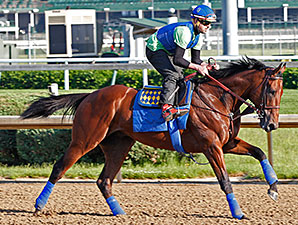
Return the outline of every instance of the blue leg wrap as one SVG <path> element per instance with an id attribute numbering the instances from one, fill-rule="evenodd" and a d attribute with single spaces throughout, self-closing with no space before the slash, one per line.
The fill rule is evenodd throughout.
<path id="1" fill-rule="evenodd" d="M 270 185 L 276 182 L 277 180 L 278 182 L 277 176 L 275 172 L 269 162 L 268 159 L 263 159 L 265 160 L 261 161 L 261 164 L 263 171 L 266 180 Z"/>
<path id="2" fill-rule="evenodd" d="M 107 199 L 106 200 L 114 216 L 121 214 L 126 214 L 120 206 L 118 202 L 115 198 L 116 197 L 112 196 Z"/>
<path id="3" fill-rule="evenodd" d="M 53 189 L 54 185 L 55 184 L 52 184 L 49 180 L 46 184 L 46 185 L 39 196 L 36 200 L 35 206 L 36 210 L 42 210 L 46 204 L 51 193 Z"/>
<path id="4" fill-rule="evenodd" d="M 229 203 L 229 206 L 233 217 L 238 219 L 240 220 L 245 215 L 242 212 L 240 207 L 233 193 L 230 193 L 226 195 L 228 203 Z"/>

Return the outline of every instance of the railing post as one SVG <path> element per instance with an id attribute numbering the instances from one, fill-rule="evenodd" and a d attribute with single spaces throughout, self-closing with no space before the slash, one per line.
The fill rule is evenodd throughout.
<path id="1" fill-rule="evenodd" d="M 282 38 L 280 30 L 278 33 L 279 33 L 279 54 L 282 55 Z"/>
<path id="2" fill-rule="evenodd" d="M 114 70 L 112 79 L 111 84 L 111 85 L 115 85 L 116 81 L 117 74 L 117 70 Z"/>
<path id="3" fill-rule="evenodd" d="M 272 167 L 273 167 L 273 143 L 272 136 L 272 132 L 267 132 L 267 136 L 268 150 L 268 155 L 269 161 Z"/>
<path id="4" fill-rule="evenodd" d="M 265 48 L 265 44 L 264 40 L 265 36 L 265 22 L 266 21 L 262 20 L 262 56 L 264 56 Z"/>
<path id="5" fill-rule="evenodd" d="M 116 175 L 117 183 L 121 183 L 122 179 L 122 177 L 121 168 Z"/>
<path id="6" fill-rule="evenodd" d="M 298 54 L 297 53 L 296 44 L 296 26 L 294 26 L 294 55 Z"/>
<path id="7" fill-rule="evenodd" d="M 143 69 L 143 86 L 148 85 L 148 70 L 147 69 Z"/>
<path id="8" fill-rule="evenodd" d="M 69 90 L 69 69 L 65 69 L 64 72 L 64 88 L 65 90 Z M 68 65 L 68 61 L 65 61 L 65 65 Z"/>

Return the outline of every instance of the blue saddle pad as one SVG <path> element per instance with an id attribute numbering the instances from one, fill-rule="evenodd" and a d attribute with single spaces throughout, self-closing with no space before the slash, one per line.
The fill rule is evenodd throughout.
<path id="1" fill-rule="evenodd" d="M 163 119 L 162 114 L 162 110 L 159 106 L 159 95 L 162 89 L 161 87 L 151 86 L 152 87 L 147 87 L 139 91 L 136 96 L 134 103 L 133 110 L 133 132 L 153 132 L 168 131 L 168 123 Z M 192 89 L 192 84 L 189 80 L 186 85 L 187 85 L 187 91 L 185 101 L 185 105 L 179 107 L 180 109 L 185 108 L 189 109 L 190 107 L 191 99 L 193 90 Z M 186 125 L 189 114 L 189 112 L 183 116 L 179 117 L 175 119 L 177 124 L 178 129 L 186 129 Z"/>

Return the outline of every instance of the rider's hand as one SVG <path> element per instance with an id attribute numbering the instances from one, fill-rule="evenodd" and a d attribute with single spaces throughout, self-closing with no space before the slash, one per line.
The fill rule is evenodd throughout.
<path id="1" fill-rule="evenodd" d="M 208 64 L 204 62 L 199 65 L 199 64 L 190 63 L 189 68 L 192 69 L 196 70 L 198 72 L 202 75 L 205 76 L 207 74 L 209 74 L 207 67 Z"/>
<path id="2" fill-rule="evenodd" d="M 213 67 L 215 70 L 219 70 L 220 68 L 221 67 L 217 64 L 214 64 Z"/>
<path id="3" fill-rule="evenodd" d="M 204 76 L 207 74 L 209 74 L 208 67 L 207 69 L 208 64 L 204 62 L 202 62 L 199 66 L 197 71 Z"/>
<path id="4" fill-rule="evenodd" d="M 218 64 L 216 64 L 216 60 L 214 58 L 210 57 L 208 60 L 208 63 L 207 68 L 209 71 L 212 70 L 219 70 L 220 68 Z"/>

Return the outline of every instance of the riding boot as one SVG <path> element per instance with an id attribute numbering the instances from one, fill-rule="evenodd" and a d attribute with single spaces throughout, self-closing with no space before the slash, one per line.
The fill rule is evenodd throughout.
<path id="1" fill-rule="evenodd" d="M 185 115 L 190 110 L 186 109 L 178 109 L 180 108 L 176 109 L 173 105 L 168 104 L 164 104 L 162 107 L 162 115 L 165 120 L 165 121 L 169 121 L 178 117 Z"/>

